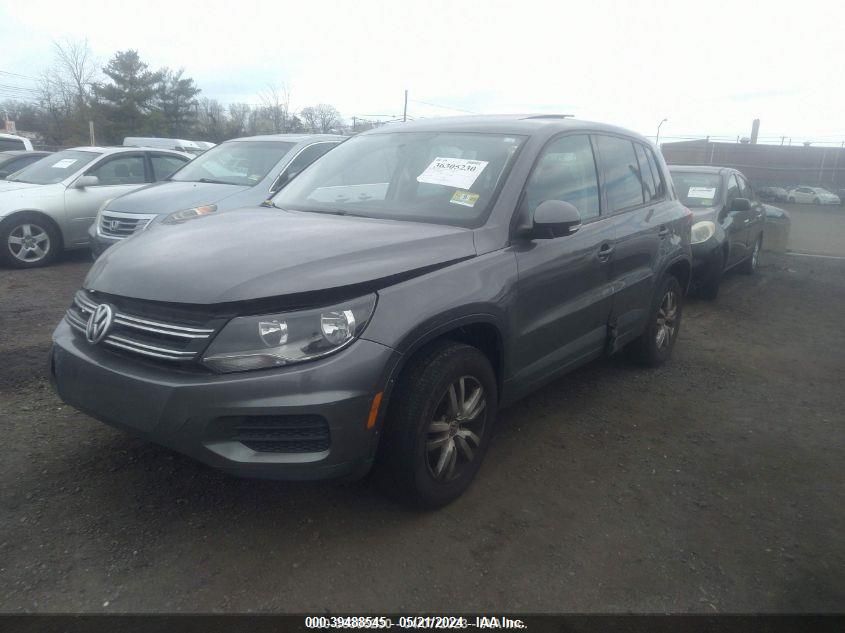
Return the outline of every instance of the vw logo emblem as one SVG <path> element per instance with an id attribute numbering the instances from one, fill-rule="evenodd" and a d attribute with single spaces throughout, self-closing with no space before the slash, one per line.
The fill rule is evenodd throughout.
<path id="1" fill-rule="evenodd" d="M 105 303 L 99 305 L 92 313 L 88 320 L 86 328 L 86 338 L 91 344 L 96 344 L 104 339 L 111 327 L 114 316 L 114 312 L 111 306 Z"/>

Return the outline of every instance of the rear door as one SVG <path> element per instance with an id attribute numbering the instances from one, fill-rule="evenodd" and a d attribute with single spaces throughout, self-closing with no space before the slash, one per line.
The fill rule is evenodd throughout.
<path id="1" fill-rule="evenodd" d="M 65 241 L 68 246 L 88 244 L 87 230 L 94 220 L 99 209 L 104 202 L 134 190 L 152 181 L 145 158 L 144 151 L 113 154 L 105 157 L 86 170 L 85 175 L 95 176 L 100 180 L 98 185 L 80 189 L 72 186 L 67 189 L 65 195 L 66 229 Z"/>
<path id="2" fill-rule="evenodd" d="M 588 134 L 562 135 L 550 141 L 542 151 L 525 185 L 519 209 L 521 216 L 530 222 L 538 205 L 545 200 L 563 200 L 576 206 L 581 214 L 582 226 L 576 233 L 552 239 L 538 239 L 517 243 L 514 248 L 519 274 L 517 294 L 513 315 L 514 331 L 511 354 L 516 382 L 527 388 L 540 383 L 566 368 L 600 355 L 604 348 L 611 302 L 609 259 L 614 237 L 612 224 L 602 217 L 596 166 L 592 142 Z"/>
<path id="3" fill-rule="evenodd" d="M 653 297 L 656 271 L 662 242 L 669 237 L 673 229 L 674 209 L 666 194 L 667 184 L 659 170 L 652 150 L 636 140 L 621 136 L 598 135 L 599 162 L 607 211 L 611 214 L 616 239 L 611 266 L 613 297 L 611 325 L 614 329 L 616 344 L 621 345 L 639 335 L 645 322 Z"/>

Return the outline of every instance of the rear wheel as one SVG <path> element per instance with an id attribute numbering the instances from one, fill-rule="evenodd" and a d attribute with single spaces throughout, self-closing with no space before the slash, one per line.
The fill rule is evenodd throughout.
<path id="1" fill-rule="evenodd" d="M 19 268 L 32 268 L 46 265 L 52 262 L 55 258 L 59 249 L 60 239 L 58 233 L 51 223 L 35 213 L 21 213 L 7 219 L 0 227 L 0 260 L 12 267 Z"/>
<path id="2" fill-rule="evenodd" d="M 446 340 L 437 344 L 421 355 L 404 373 L 393 399 L 381 452 L 382 467 L 393 492 L 398 493 L 403 501 L 427 508 L 435 508 L 453 501 L 469 487 L 485 455 L 496 414 L 497 394 L 495 375 L 488 359 L 477 348 Z"/>
<path id="3" fill-rule="evenodd" d="M 815 199 L 814 197 L 813 204 L 816 205 L 820 205 L 821 203 L 820 199 L 817 196 Z"/>
<path id="4" fill-rule="evenodd" d="M 794 197 L 789 197 L 788 200 L 788 202 L 794 204 L 796 202 Z"/>
<path id="5" fill-rule="evenodd" d="M 649 321 L 643 334 L 630 344 L 630 352 L 636 361 L 649 366 L 659 366 L 669 359 L 680 329 L 683 304 L 683 292 L 679 282 L 675 277 L 670 275 L 664 278 L 662 282 L 658 287 Z"/>

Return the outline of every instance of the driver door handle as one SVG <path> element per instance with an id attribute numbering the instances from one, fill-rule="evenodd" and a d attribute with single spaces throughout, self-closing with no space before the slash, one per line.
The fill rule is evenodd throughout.
<path id="1" fill-rule="evenodd" d="M 609 261 L 611 257 L 614 250 L 614 247 L 608 243 L 604 243 L 601 247 L 598 252 L 598 258 L 603 264 Z"/>

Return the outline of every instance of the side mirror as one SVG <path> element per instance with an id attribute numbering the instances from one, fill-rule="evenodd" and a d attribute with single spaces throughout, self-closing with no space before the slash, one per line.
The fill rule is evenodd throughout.
<path id="1" fill-rule="evenodd" d="M 545 200 L 535 209 L 531 232 L 531 237 L 535 239 L 547 239 L 569 235 L 574 233 L 581 228 L 581 218 L 578 209 L 570 203 L 557 200 Z"/>
<path id="2" fill-rule="evenodd" d="M 731 205 L 731 211 L 747 211 L 751 209 L 751 203 L 749 199 L 743 198 L 735 198 Z"/>
<path id="3" fill-rule="evenodd" d="M 100 184 L 99 178 L 97 176 L 87 175 L 83 175 L 76 180 L 73 185 L 74 188 L 85 189 L 83 188 L 89 187 L 96 186 Z"/>

